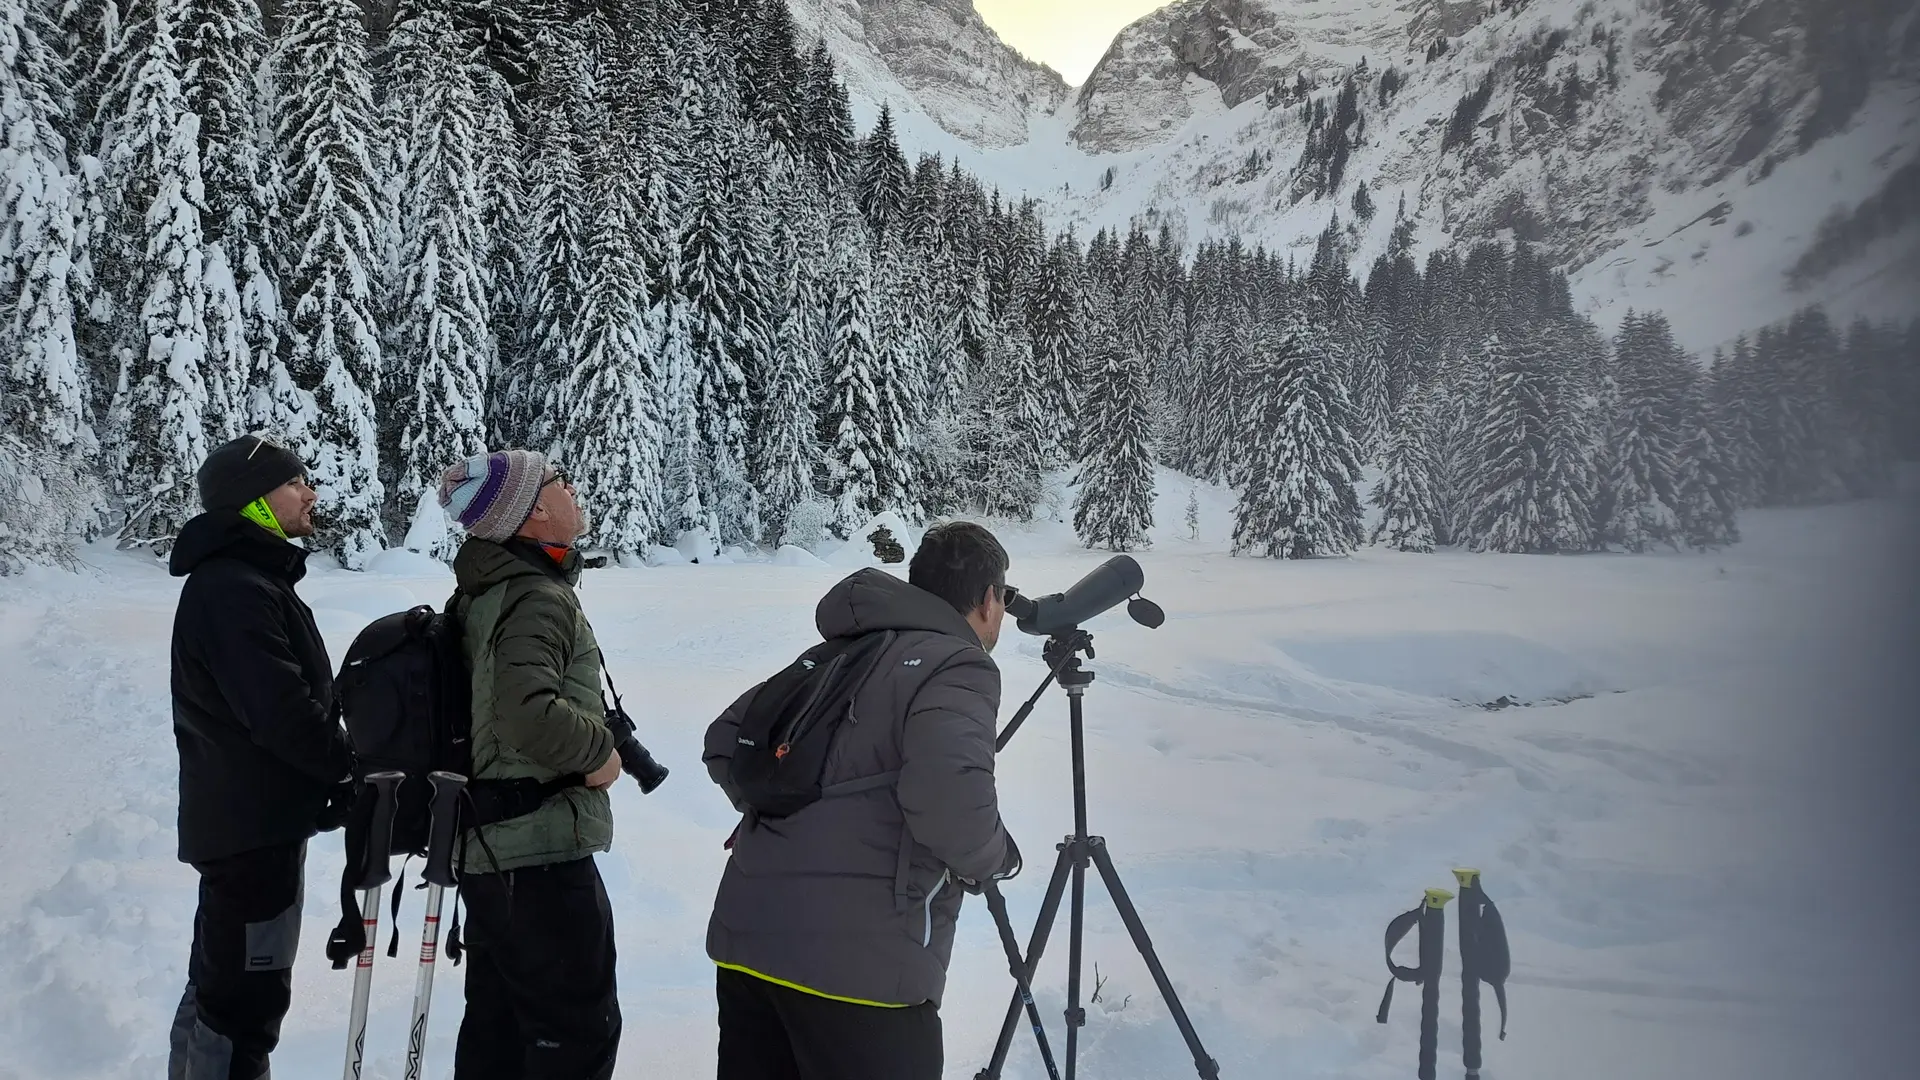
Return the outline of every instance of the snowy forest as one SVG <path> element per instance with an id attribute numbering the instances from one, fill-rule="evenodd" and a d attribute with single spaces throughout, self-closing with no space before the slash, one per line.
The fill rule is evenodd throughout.
<path id="1" fill-rule="evenodd" d="M 1890 490 L 1894 460 L 1920 455 L 1920 324 L 1837 326 L 1811 308 L 1709 359 L 1687 355 L 1655 311 L 1631 315 L 1611 338 L 1575 314 L 1565 277 L 1524 242 L 1416 253 L 1404 206 L 1391 245 L 1360 281 L 1350 270 L 1355 232 L 1334 217 L 1308 262 L 1229 242 L 1190 253 L 1166 230 L 1074 237 L 940 157 L 905 158 L 886 111 L 862 134 L 826 47 L 799 41 L 783 0 L 0 0 L 0 572 L 66 557 L 82 539 L 164 550 L 197 505 L 192 472 L 210 448 L 243 432 L 266 431 L 305 457 L 322 496 L 317 546 L 352 570 L 396 545 L 452 556 L 432 490 L 442 467 L 485 449 L 528 445 L 565 464 L 592 516 L 587 546 L 626 559 L 697 529 L 723 544 L 762 547 L 842 539 L 883 511 L 916 523 L 958 513 L 1030 519 L 1052 474 L 1075 479 L 1074 528 L 1089 547 L 1144 547 L 1158 466 L 1235 489 L 1235 552 L 1288 559 L 1340 554 L 1364 544 L 1537 553 L 1718 546 L 1737 540 L 1740 508 L 1861 497 Z M 1379 213 L 1359 187 L 1350 216 Z"/>

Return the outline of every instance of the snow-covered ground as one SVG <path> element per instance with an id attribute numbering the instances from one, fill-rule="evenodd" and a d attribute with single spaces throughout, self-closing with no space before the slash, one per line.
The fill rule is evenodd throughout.
<path id="1" fill-rule="evenodd" d="M 1904 1000 L 1878 991 L 1920 960 L 1901 883 L 1914 854 L 1912 697 L 1896 696 L 1892 674 L 1913 661 L 1911 532 L 1917 500 L 1750 514 L 1744 544 L 1722 553 L 1552 558 L 1362 552 L 1349 559 L 1284 564 L 1230 558 L 1226 494 L 1203 489 L 1200 539 L 1185 538 L 1186 482 L 1163 482 L 1154 550 L 1138 555 L 1168 623 L 1151 632 L 1112 612 L 1095 622 L 1098 679 L 1087 695 L 1090 809 L 1208 1049 L 1228 1078 L 1403 1078 L 1415 1069 L 1418 991 L 1402 986 L 1390 1025 L 1377 1025 L 1383 925 L 1461 863 L 1480 866 L 1513 936 L 1510 1038 L 1498 1042 L 1488 995 L 1487 1078 L 1893 1076 Z M 96 550 L 85 573 L 0 580 L 0 1078 L 155 1078 L 185 967 L 195 877 L 174 859 L 175 763 L 167 699 L 167 639 L 177 583 L 136 557 Z M 617 786 L 615 851 L 600 860 L 615 902 L 626 1031 L 619 1077 L 710 1077 L 715 1028 L 703 929 L 733 818 L 697 762 L 703 727 L 738 691 L 809 643 L 813 603 L 846 569 L 768 564 L 592 571 L 582 596 L 648 744 L 674 774 L 652 797 Z M 1086 971 L 1107 980 L 1084 1035 L 1082 1076 L 1126 1080 L 1194 1075 L 1187 1053 L 1102 890 L 1090 885 Z M 1004 811 L 1031 864 L 1007 892 L 1023 937 L 1038 905 L 1054 842 L 1070 828 L 1065 697 L 1054 689 L 1000 759 Z M 295 997 L 274 1071 L 283 1080 L 337 1076 L 351 979 L 322 958 L 342 860 L 337 832 L 313 842 Z M 969 1077 L 985 1062 L 1011 983 L 983 904 L 965 910 L 944 1014 L 949 1078 Z M 405 606 L 444 600 L 451 580 L 417 563 L 401 574 L 317 572 L 302 585 L 337 659 L 365 621 Z M 408 894 L 399 960 L 378 959 L 368 1077 L 399 1078 L 421 894 Z M 1015 557 L 1011 580 L 1030 592 L 1062 589 L 1101 560 L 1052 523 L 1002 530 Z M 462 970 L 441 965 L 427 1075 L 449 1076 Z M 1010 631 L 1001 646 L 1007 718 L 1043 676 L 1038 641 Z M 1062 922 L 1037 984 L 1058 1048 L 1066 953 Z M 1458 1075 L 1458 986 L 1451 940 L 1441 1036 L 1442 1075 Z M 1042 1075 L 1024 1031 L 1009 1076 Z"/>

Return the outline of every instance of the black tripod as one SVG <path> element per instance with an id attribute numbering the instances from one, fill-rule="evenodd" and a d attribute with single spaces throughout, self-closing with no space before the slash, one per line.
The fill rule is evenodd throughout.
<path id="1" fill-rule="evenodd" d="M 1081 667 L 1080 654 L 1094 658 L 1091 634 L 1074 627 L 1049 637 L 1042 651 L 1051 673 L 997 739 L 997 749 L 1003 749 L 1051 682 L 1057 678 L 1069 695 L 1074 817 L 1074 832 L 1056 847 L 1059 853 L 1023 962 L 1016 951 L 1016 940 L 1004 905 L 995 891 L 988 890 L 989 906 L 1009 956 L 1017 986 L 989 1063 L 974 1080 L 999 1080 L 1023 1009 L 1027 1012 L 1050 1077 L 1055 1074 L 1050 1050 L 1029 990 L 1070 875 L 1072 890 L 1069 929 L 1069 962 L 1066 1019 L 1066 1079 L 1075 1078 L 1078 1029 L 1086 1024 L 1086 1014 L 1080 1003 L 1085 874 L 1089 861 L 1097 868 L 1135 946 L 1148 967 L 1194 1059 L 1196 1069 L 1203 1080 L 1218 1080 L 1218 1065 L 1205 1052 L 1151 944 L 1148 934 L 1118 875 L 1102 837 L 1088 835 L 1084 757 L 1083 702 L 1086 687 L 1094 681 L 1094 673 Z"/>

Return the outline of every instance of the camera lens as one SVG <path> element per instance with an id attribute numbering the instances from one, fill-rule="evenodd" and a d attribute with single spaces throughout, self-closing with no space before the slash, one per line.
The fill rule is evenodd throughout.
<path id="1" fill-rule="evenodd" d="M 663 783 L 669 774 L 667 769 L 659 764 L 645 747 L 629 733 L 618 742 L 616 748 L 621 760 L 623 771 L 635 779 L 644 794 L 649 794 Z"/>

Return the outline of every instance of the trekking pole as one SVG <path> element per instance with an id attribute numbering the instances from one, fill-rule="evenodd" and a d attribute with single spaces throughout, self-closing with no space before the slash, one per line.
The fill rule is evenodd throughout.
<path id="1" fill-rule="evenodd" d="M 390 848 L 395 814 L 397 789 L 405 775 L 397 770 L 368 774 L 363 781 L 374 789 L 375 795 L 367 845 L 358 885 L 363 894 L 361 909 L 365 941 L 357 963 L 349 1026 L 348 1043 L 343 1080 L 359 1080 L 363 1064 L 365 1029 L 378 924 L 382 886 L 391 879 Z"/>
<path id="2" fill-rule="evenodd" d="M 1476 947 L 1479 923 L 1479 906 L 1477 900 L 1479 870 L 1471 868 L 1457 868 L 1453 870 L 1459 886 L 1459 950 L 1461 963 L 1462 1019 L 1462 1041 L 1463 1063 L 1467 1080 L 1477 1080 L 1482 1063 L 1479 997 L 1479 984 L 1475 969 Z"/>
<path id="3" fill-rule="evenodd" d="M 1420 921 L 1419 950 L 1423 992 L 1421 1016 L 1418 1080 L 1436 1080 L 1437 1030 L 1444 951 L 1444 905 L 1453 897 L 1450 892 L 1440 889 L 1428 889 Z"/>
<path id="4" fill-rule="evenodd" d="M 458 799 L 467 781 L 465 777 L 444 771 L 434 771 L 428 775 L 433 788 L 428 853 L 422 876 L 428 887 L 425 915 L 404 1076 L 406 1080 L 417 1080 L 421 1077 L 425 1038 L 439 938 L 439 926 L 444 889 L 457 886 L 452 869 L 452 855 L 459 818 Z"/>
<path id="5" fill-rule="evenodd" d="M 1454 895 L 1445 889 L 1427 889 L 1421 906 L 1397 916 L 1388 926 L 1385 937 L 1386 960 L 1391 975 L 1376 1020 L 1383 1024 L 1387 1022 L 1395 982 L 1404 981 L 1421 985 L 1423 990 L 1418 1080 L 1435 1080 L 1439 999 L 1439 977 L 1442 971 L 1444 951 L 1444 906 Z M 1417 925 L 1418 931 L 1419 967 L 1408 969 L 1393 962 L 1392 949 Z"/>

